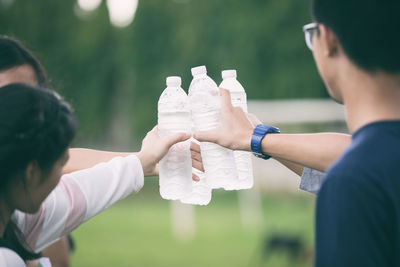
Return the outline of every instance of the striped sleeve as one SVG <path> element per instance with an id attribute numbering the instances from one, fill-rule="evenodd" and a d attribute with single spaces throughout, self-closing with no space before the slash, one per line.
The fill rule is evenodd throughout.
<path id="1" fill-rule="evenodd" d="M 63 176 L 57 186 L 42 204 L 38 212 L 34 214 L 27 214 L 17 211 L 13 215 L 13 219 L 24 234 L 25 240 L 29 248 L 37 253 L 56 241 L 62 236 L 72 231 L 81 224 L 133 192 L 138 192 L 142 187 L 144 183 L 144 178 L 142 168 L 140 161 L 135 155 L 125 157 L 117 157 L 106 163 L 101 163 L 91 168 L 79 171 Z"/>

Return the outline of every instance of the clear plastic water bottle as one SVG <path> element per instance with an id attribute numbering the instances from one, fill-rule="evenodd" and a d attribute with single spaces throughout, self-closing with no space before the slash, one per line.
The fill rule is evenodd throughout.
<path id="1" fill-rule="evenodd" d="M 162 198 L 170 200 L 177 200 L 189 194 L 192 190 L 192 167 L 190 151 L 190 140 L 174 144 L 169 151 L 159 163 L 159 176 L 160 194 Z M 181 132 L 191 133 L 191 116 L 188 96 L 181 87 L 181 78 L 176 76 L 166 78 L 167 87 L 160 96 L 158 103 L 158 132 L 161 137 L 170 135 Z"/>
<path id="2" fill-rule="evenodd" d="M 185 197 L 181 199 L 181 202 L 186 204 L 203 205 L 207 205 L 211 201 L 212 195 L 212 190 L 210 186 L 206 183 L 206 177 L 205 173 L 195 168 L 192 168 L 192 173 L 196 175 L 200 178 L 200 181 L 196 182 L 197 181 L 193 181 L 192 188 L 193 186 L 192 192 Z M 200 143 L 198 141 L 192 138 L 192 142 Z"/>
<path id="3" fill-rule="evenodd" d="M 192 68 L 193 79 L 190 85 L 189 92 L 189 96 L 192 118 L 196 131 L 200 131 L 213 130 L 218 128 L 220 120 L 221 103 L 219 89 L 217 85 L 207 74 L 206 67 L 204 66 Z M 233 179 L 238 179 L 233 152 L 233 151 L 213 143 L 207 142 L 201 142 L 200 146 L 207 184 L 212 188 L 223 188 L 230 183 L 229 181 Z"/>
<path id="4" fill-rule="evenodd" d="M 242 151 L 234 151 L 235 162 L 238 174 L 238 179 L 234 180 L 230 180 L 230 184 L 224 189 L 228 190 L 233 190 L 248 189 L 252 187 L 254 182 L 251 154 L 250 152 Z M 242 85 L 238 82 L 236 70 L 223 70 L 222 75 L 223 80 L 219 87 L 230 90 L 232 106 L 237 107 L 241 107 L 243 111 L 247 113 L 247 103 L 246 94 L 244 89 Z"/>

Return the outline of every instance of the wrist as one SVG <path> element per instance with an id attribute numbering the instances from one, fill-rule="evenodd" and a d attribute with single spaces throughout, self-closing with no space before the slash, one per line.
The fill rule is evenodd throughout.
<path id="1" fill-rule="evenodd" d="M 279 136 L 281 135 L 271 134 L 267 134 L 262 140 L 261 145 L 263 153 L 272 157 L 274 157 L 278 156 L 276 152 L 280 149 L 279 147 L 275 148 L 276 145 L 279 145 L 279 142 L 277 142 L 277 138 L 281 137 Z"/>
<path id="2" fill-rule="evenodd" d="M 263 145 L 263 142 L 268 134 L 278 134 L 281 132 L 278 128 L 271 126 L 259 124 L 255 128 L 252 135 L 251 140 L 251 150 L 255 156 L 264 159 L 268 159 L 272 156 L 268 154 L 267 154 Z"/>
<path id="3" fill-rule="evenodd" d="M 254 132 L 255 127 L 252 127 L 248 129 L 239 140 L 243 140 L 246 141 L 242 144 L 240 149 L 242 150 L 251 152 L 252 150 L 251 145 L 253 132 Z"/>
<path id="4" fill-rule="evenodd" d="M 140 160 L 143 171 L 145 177 L 148 176 L 152 176 L 153 170 L 154 170 L 154 166 L 149 159 L 148 155 L 147 155 L 141 151 L 137 153 L 136 154 L 136 155 L 138 158 Z"/>

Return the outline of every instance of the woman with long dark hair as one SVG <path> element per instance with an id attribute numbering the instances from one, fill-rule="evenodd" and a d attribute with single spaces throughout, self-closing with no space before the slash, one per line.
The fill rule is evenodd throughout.
<path id="1" fill-rule="evenodd" d="M 0 86 L 16 82 L 24 83 L 34 86 L 46 87 L 48 84 L 47 76 L 43 67 L 30 51 L 25 48 L 20 42 L 15 39 L 5 36 L 0 36 Z M 63 174 L 92 167 L 101 162 L 106 162 L 115 157 L 126 157 L 134 153 L 123 153 L 100 151 L 96 150 L 75 148 L 69 150 L 70 157 L 63 169 Z M 69 248 L 67 238 L 61 238 L 60 240 L 43 251 L 43 255 L 51 258 L 53 264 L 59 266 L 68 266 L 69 262 Z M 88 171 L 83 176 L 96 176 L 96 172 Z M 157 168 L 154 168 L 152 173 L 148 173 L 148 175 L 157 175 Z M 25 229 L 25 232 L 29 233 L 25 226 L 21 226 Z M 22 238 L 25 233 L 19 233 Z M 28 248 L 27 253 L 33 252 Z M 12 233 L 14 231 L 7 231 Z"/>
<path id="2" fill-rule="evenodd" d="M 17 40 L 7 36 L 0 36 L 0 86 L 15 82 L 18 83 L 23 83 L 35 86 L 48 87 L 48 82 L 47 75 L 45 70 L 41 64 L 28 49 L 27 49 Z M 74 243 L 71 236 L 64 237 L 50 246 L 50 247 L 43 250 L 42 255 L 50 258 L 54 266 L 67 267 L 69 266 L 70 258 L 70 254 Z M 71 162 L 67 171 L 78 170 L 78 166 Z"/>
<path id="3" fill-rule="evenodd" d="M 142 144 L 142 149 L 138 154 L 125 157 L 117 157 L 106 163 L 98 164 L 91 168 L 62 176 L 62 168 L 68 160 L 68 148 L 75 134 L 75 123 L 69 107 L 57 94 L 51 91 L 23 84 L 10 84 L 0 88 L 0 266 L 25 266 L 25 261 L 40 257 L 37 253 L 90 218 L 132 193 L 140 190 L 144 182 L 143 177 L 154 173 L 158 162 L 173 144 L 189 139 L 190 135 L 182 133 L 166 138 L 159 138 L 156 127 L 148 133 Z"/>

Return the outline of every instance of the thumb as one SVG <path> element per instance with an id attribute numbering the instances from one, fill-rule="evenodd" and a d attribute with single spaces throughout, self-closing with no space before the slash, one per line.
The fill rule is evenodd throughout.
<path id="1" fill-rule="evenodd" d="M 208 131 L 199 131 L 195 132 L 194 137 L 194 138 L 200 142 L 210 142 L 217 143 L 218 139 L 218 134 L 220 133 L 216 130 L 212 130 Z"/>
<path id="2" fill-rule="evenodd" d="M 178 133 L 173 135 L 172 135 L 168 137 L 167 142 L 168 147 L 170 147 L 175 144 L 179 142 L 185 141 L 189 139 L 191 136 L 191 134 L 187 133 Z"/>

